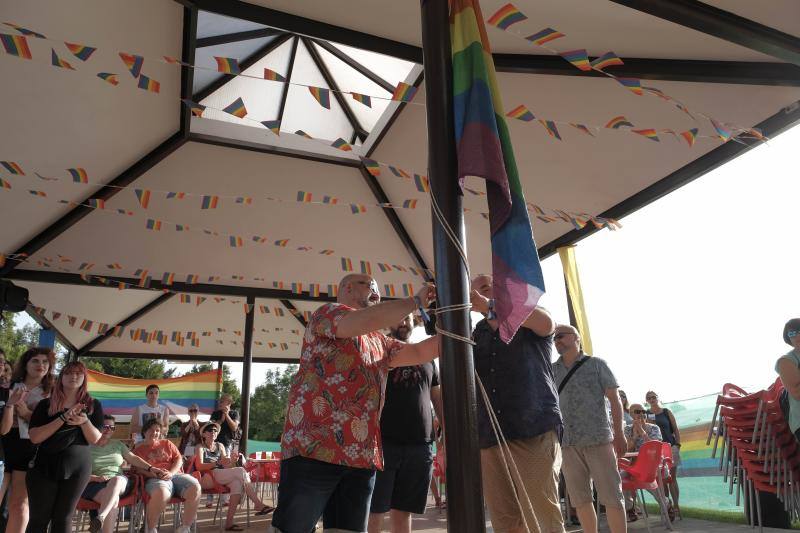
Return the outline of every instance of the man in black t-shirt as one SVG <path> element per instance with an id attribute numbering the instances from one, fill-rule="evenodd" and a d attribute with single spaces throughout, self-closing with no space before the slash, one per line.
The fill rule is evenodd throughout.
<path id="1" fill-rule="evenodd" d="M 231 444 L 237 433 L 239 426 L 239 416 L 237 411 L 231 409 L 232 401 L 231 395 L 226 393 L 221 395 L 218 404 L 218 409 L 211 414 L 211 421 L 215 422 L 220 425 L 220 430 L 217 441 L 224 445 L 229 455 L 231 452 Z"/>
<path id="2" fill-rule="evenodd" d="M 390 511 L 391 533 L 403 533 L 411 531 L 411 513 L 424 514 L 433 467 L 432 443 L 435 439 L 431 408 L 432 402 L 438 418 L 442 421 L 441 396 L 437 366 L 432 362 L 421 365 L 395 368 L 388 373 L 384 405 L 380 423 L 385 470 L 377 472 L 371 504 L 368 533 L 380 532 L 385 513 Z M 407 343 L 413 329 L 413 316 L 409 315 L 397 326 L 390 329 L 390 336 Z"/>

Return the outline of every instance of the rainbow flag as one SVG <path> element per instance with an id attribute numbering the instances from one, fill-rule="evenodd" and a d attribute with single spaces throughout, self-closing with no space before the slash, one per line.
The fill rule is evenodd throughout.
<path id="1" fill-rule="evenodd" d="M 506 114 L 507 117 L 516 119 L 527 122 L 534 121 L 535 117 L 531 111 L 524 105 L 520 105 L 515 108 Z"/>
<path id="2" fill-rule="evenodd" d="M 602 70 L 608 67 L 613 66 L 619 66 L 624 64 L 622 60 L 613 52 L 610 51 L 590 62 L 592 68 L 599 70 Z"/>
<path id="3" fill-rule="evenodd" d="M 727 142 L 731 137 L 731 131 L 724 126 L 719 122 L 712 118 L 709 119 L 717 133 L 718 137 L 724 142 Z"/>
<path id="4" fill-rule="evenodd" d="M 630 122 L 628 121 L 624 115 L 618 116 L 611 119 L 605 126 L 605 128 L 612 129 L 618 129 L 622 127 L 628 127 L 632 128 L 635 126 Z"/>
<path id="5" fill-rule="evenodd" d="M 371 275 L 372 273 L 371 265 L 369 261 L 362 261 L 364 260 L 360 261 L 360 270 L 362 274 L 364 274 Z"/>
<path id="6" fill-rule="evenodd" d="M 286 79 L 285 77 L 275 71 L 268 68 L 264 68 L 264 79 L 268 80 L 284 82 Z"/>
<path id="7" fill-rule="evenodd" d="M 594 135 L 589 128 L 582 124 L 574 123 L 570 123 L 570 125 L 582 132 L 590 136 L 594 137 Z"/>
<path id="8" fill-rule="evenodd" d="M 632 130 L 632 132 L 643 136 L 651 140 L 656 142 L 660 142 L 660 139 L 658 137 L 657 132 L 653 129 L 647 128 L 649 129 L 636 129 Z"/>
<path id="9" fill-rule="evenodd" d="M 10 161 L 0 161 L 0 165 L 7 171 L 13 175 L 25 175 L 24 171 L 21 168 L 17 163 Z"/>
<path id="10" fill-rule="evenodd" d="M 243 240 L 240 236 L 229 236 L 229 243 L 230 247 L 238 248 L 243 246 Z"/>
<path id="11" fill-rule="evenodd" d="M 331 109 L 330 98 L 330 91 L 331 90 L 319 87 L 311 86 L 307 88 L 311 94 L 318 103 L 323 107 L 327 109 Z"/>
<path id="12" fill-rule="evenodd" d="M 583 71 L 590 71 L 592 68 L 588 58 L 588 52 L 584 49 L 578 49 L 560 53 L 561 56 L 572 64 L 577 68 Z"/>
<path id="13" fill-rule="evenodd" d="M 130 415 L 134 408 L 146 401 L 144 391 L 149 384 L 157 384 L 160 389 L 160 403 L 165 404 L 173 414 L 188 414 L 187 408 L 193 403 L 197 403 L 202 413 L 209 414 L 215 409 L 216 401 L 221 385 L 221 372 L 216 370 L 192 374 L 176 378 L 164 379 L 140 379 L 122 378 L 88 370 L 88 388 L 91 395 L 102 403 L 104 413 L 113 414 L 119 418 L 119 415 Z M 139 331 L 139 336 L 147 332 Z"/>
<path id="14" fill-rule="evenodd" d="M 146 229 L 157 231 L 161 230 L 162 223 L 160 220 L 152 219 L 147 219 L 146 222 Z"/>
<path id="15" fill-rule="evenodd" d="M 307 133 L 302 130 L 296 130 L 295 133 L 295 135 L 301 136 L 306 138 L 310 140 L 314 140 L 312 139 L 314 138 Z"/>
<path id="16" fill-rule="evenodd" d="M 40 197 L 45 197 L 48 195 L 43 191 L 33 190 L 29 190 L 29 193 L 35 196 Z"/>
<path id="17" fill-rule="evenodd" d="M 9 190 L 13 188 L 12 187 L 10 183 L 0 178 L 0 188 Z"/>
<path id="18" fill-rule="evenodd" d="M 697 134 L 699 130 L 698 128 L 692 128 L 692 129 L 685 131 L 680 134 L 682 138 L 686 141 L 690 148 L 692 147 L 696 139 Z"/>
<path id="19" fill-rule="evenodd" d="M 494 295 L 501 339 L 508 343 L 536 306 L 544 291 L 544 281 L 505 118 L 490 48 L 478 2 L 474 0 L 452 0 L 450 18 L 453 67 L 454 106 L 460 183 L 467 176 L 483 177 L 486 181 L 490 220 Z"/>
<path id="20" fill-rule="evenodd" d="M 352 92 L 354 93 L 351 93 L 353 99 L 362 104 L 366 106 L 371 108 L 371 97 L 368 95 L 361 94 Z"/>
<path id="21" fill-rule="evenodd" d="M 395 297 L 396 295 L 395 289 L 393 284 L 385 284 L 384 287 L 384 295 L 388 297 Z"/>
<path id="22" fill-rule="evenodd" d="M 285 247 L 288 245 L 289 241 L 289 239 L 279 239 L 281 240 L 276 240 L 274 243 L 275 246 L 284 247 Z"/>
<path id="23" fill-rule="evenodd" d="M 149 204 L 151 194 L 151 190 L 141 189 L 134 189 L 137 198 L 141 206 L 146 209 Z"/>
<path id="24" fill-rule="evenodd" d="M 280 135 L 280 130 L 281 120 L 270 120 L 266 121 L 263 121 L 260 123 L 271 131 L 276 135 Z"/>
<path id="25" fill-rule="evenodd" d="M 634 78 L 618 77 L 614 79 L 616 79 L 619 83 L 632 92 L 637 95 L 643 95 L 643 92 L 640 79 Z"/>
<path id="26" fill-rule="evenodd" d="M 205 210 L 208 209 L 216 209 L 218 205 L 219 197 L 210 195 L 201 195 L 201 209 Z"/>
<path id="27" fill-rule="evenodd" d="M 241 73 L 241 70 L 237 59 L 233 58 L 213 56 L 217 63 L 217 70 L 222 73 L 228 74 L 232 74 L 237 75 Z"/>
<path id="28" fill-rule="evenodd" d="M 252 205 L 252 197 L 237 197 L 235 198 L 235 202 L 236 204 L 247 205 Z"/>
<path id="29" fill-rule="evenodd" d="M 90 47 L 84 45 L 73 43 L 65 42 L 65 45 L 70 52 L 82 61 L 87 61 L 91 56 L 95 52 L 96 48 Z"/>
<path id="30" fill-rule="evenodd" d="M 336 252 L 335 251 L 330 249 L 325 249 L 319 252 L 322 255 L 328 255 L 326 256 L 332 255 Z"/>
<path id="31" fill-rule="evenodd" d="M 45 35 L 23 27 L 16 24 L 8 22 L 4 22 L 5 25 L 15 29 L 16 30 L 26 36 L 30 36 L 41 39 L 47 39 Z"/>
<path id="32" fill-rule="evenodd" d="M 177 199 L 181 200 L 185 198 L 185 193 L 183 192 L 167 192 L 166 197 L 168 199 Z"/>
<path id="33" fill-rule="evenodd" d="M 298 191 L 297 194 L 297 201 L 303 203 L 310 203 L 314 200 L 312 200 L 313 196 L 311 192 Z"/>
<path id="34" fill-rule="evenodd" d="M 334 205 L 338 204 L 338 198 L 336 197 L 332 197 L 324 194 L 322 202 L 324 204 Z"/>
<path id="35" fill-rule="evenodd" d="M 540 31 L 525 38 L 527 40 L 539 46 L 543 46 L 546 43 L 565 36 L 565 34 L 553 29 L 548 27 Z"/>
<path id="36" fill-rule="evenodd" d="M 120 52 L 119 55 L 125 65 L 128 69 L 131 74 L 134 78 L 139 78 L 143 64 L 144 58 L 141 56 Z"/>
<path id="37" fill-rule="evenodd" d="M 352 272 L 353 270 L 352 260 L 348 258 L 341 258 L 341 266 L 343 271 L 348 272 Z"/>
<path id="38" fill-rule="evenodd" d="M 396 177 L 400 178 L 411 179 L 411 177 L 407 172 L 400 168 L 391 165 L 387 165 L 389 169 Z"/>
<path id="39" fill-rule="evenodd" d="M 417 203 L 417 199 L 408 199 L 403 201 L 402 207 L 408 209 L 412 209 L 416 208 Z"/>
<path id="40" fill-rule="evenodd" d="M 206 108 L 204 105 L 197 103 L 190 99 L 186 98 L 181 100 L 189 109 L 193 116 L 201 117 Z"/>
<path id="41" fill-rule="evenodd" d="M 394 91 L 391 98 L 393 101 L 410 102 L 414 97 L 418 90 L 418 88 L 403 82 L 399 82 Z"/>
<path id="42" fill-rule="evenodd" d="M 343 139 L 342 138 L 338 138 L 330 145 L 333 147 L 340 150 L 345 151 L 352 151 L 352 146 Z"/>
<path id="43" fill-rule="evenodd" d="M 562 140 L 556 125 L 555 122 L 548 120 L 544 120 L 540 119 L 539 122 L 545 129 L 550 136 L 559 140 Z"/>
<path id="44" fill-rule="evenodd" d="M 138 81 L 137 86 L 138 88 L 146 90 L 150 92 L 159 93 L 160 91 L 160 83 L 157 81 L 152 79 L 145 75 L 141 74 Z"/>
<path id="45" fill-rule="evenodd" d="M 224 108 L 223 111 L 239 118 L 243 118 L 247 115 L 247 111 L 241 96 L 233 102 Z"/>
<path id="46" fill-rule="evenodd" d="M 352 214 L 356 214 L 365 213 L 367 210 L 366 206 L 365 206 L 361 204 L 350 204 L 351 212 Z"/>
<path id="47" fill-rule="evenodd" d="M 28 45 L 27 40 L 24 36 L 20 36 L 0 33 L 0 42 L 7 54 L 27 59 L 32 59 L 32 55 Z"/>
<path id="48" fill-rule="evenodd" d="M 513 4 L 509 3 L 502 7 L 493 15 L 487 21 L 490 25 L 498 27 L 500 29 L 505 30 L 513 24 L 527 20 L 527 16 L 523 15 Z"/>
<path id="49" fill-rule="evenodd" d="M 118 85 L 119 83 L 118 79 L 116 74 L 104 72 L 99 72 L 97 76 L 108 83 L 114 86 Z"/>
<path id="50" fill-rule="evenodd" d="M 78 167 L 80 168 L 71 168 L 66 171 L 71 175 L 73 182 L 77 183 L 81 183 L 85 184 L 88 183 L 88 175 L 85 169 Z"/>
<path id="51" fill-rule="evenodd" d="M 54 49 L 51 49 L 51 64 L 54 66 L 71 70 L 76 70 L 68 62 L 60 58 L 57 54 Z"/>
<path id="52" fill-rule="evenodd" d="M 362 163 L 366 169 L 372 176 L 376 177 L 380 176 L 381 172 L 380 168 L 380 164 L 375 160 L 363 157 L 359 157 Z"/>

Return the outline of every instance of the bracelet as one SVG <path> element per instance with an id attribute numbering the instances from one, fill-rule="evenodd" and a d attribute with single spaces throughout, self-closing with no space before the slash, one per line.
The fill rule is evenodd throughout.
<path id="1" fill-rule="evenodd" d="M 65 416 L 64 413 L 60 413 L 62 414 L 59 414 L 59 418 L 60 418 L 62 422 L 66 423 L 67 421 Z"/>

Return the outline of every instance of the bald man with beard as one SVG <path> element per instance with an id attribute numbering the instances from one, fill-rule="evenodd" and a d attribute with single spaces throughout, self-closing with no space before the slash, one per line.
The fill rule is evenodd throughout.
<path id="1" fill-rule="evenodd" d="M 325 530 L 341 532 L 366 532 L 376 470 L 384 469 L 379 424 L 387 376 L 391 367 L 421 365 L 439 356 L 439 337 L 432 337 L 416 344 L 402 342 L 380 332 L 397 324 L 410 313 L 422 307 L 428 307 L 436 296 L 433 285 L 426 285 L 414 297 L 382 302 L 376 281 L 368 275 L 350 274 L 340 280 L 337 303 L 324 304 L 312 314 L 306 328 L 298 372 L 293 379 L 288 398 L 286 421 L 281 442 L 282 455 L 278 501 L 272 524 L 274 530 L 283 533 L 310 533 L 322 516 Z"/>

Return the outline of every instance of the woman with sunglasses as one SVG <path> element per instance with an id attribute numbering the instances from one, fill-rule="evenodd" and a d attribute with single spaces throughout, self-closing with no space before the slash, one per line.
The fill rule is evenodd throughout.
<path id="1" fill-rule="evenodd" d="M 29 433 L 31 442 L 39 445 L 26 478 L 26 482 L 32 511 L 26 532 L 31 533 L 46 533 L 49 524 L 51 533 L 69 533 L 75 508 L 91 474 L 91 459 L 89 445 L 97 442 L 101 436 L 99 429 L 103 421 L 102 408 L 99 401 L 92 399 L 87 390 L 87 369 L 81 362 L 73 361 L 64 366 L 52 391 L 51 396 L 39 402 L 31 416 Z"/>
<path id="2" fill-rule="evenodd" d="M 775 368 L 780 377 L 788 396 L 788 402 L 789 406 L 788 419 L 790 429 L 798 440 L 800 440 L 800 318 L 792 318 L 785 324 L 783 332 L 783 341 L 793 348 L 780 357 L 776 363 Z"/>
<path id="3" fill-rule="evenodd" d="M 151 465 L 132 453 L 121 440 L 111 440 L 115 429 L 115 418 L 107 413 L 103 418 L 103 422 L 100 439 L 90 449 L 92 469 L 90 479 L 81 497 L 86 500 L 90 500 L 99 504 L 97 515 L 91 518 L 88 530 L 92 533 L 110 533 L 115 529 L 119 507 L 120 498 L 126 496 L 133 487 L 133 482 L 123 473 L 122 466 L 124 462 L 146 471 Z"/>
<path id="4" fill-rule="evenodd" d="M 201 441 L 200 425 L 198 419 L 199 406 L 194 403 L 188 408 L 189 420 L 181 424 L 180 433 L 181 439 L 178 448 L 181 454 L 187 458 L 192 458 L 195 454 L 195 447 Z"/>
<path id="5" fill-rule="evenodd" d="M 630 408 L 629 401 L 625 392 L 621 388 L 618 391 L 623 410 L 623 419 L 626 426 L 633 423 L 633 419 L 630 413 Z"/>
<path id="6" fill-rule="evenodd" d="M 645 442 L 654 441 L 662 441 L 662 436 L 661 431 L 658 425 L 647 422 L 647 411 L 639 404 L 632 404 L 629 409 L 632 422 L 624 428 L 624 432 L 628 445 L 628 452 L 638 452 L 641 447 Z M 638 519 L 634 505 L 634 493 L 630 491 L 625 491 L 625 497 L 628 522 L 632 522 Z M 650 491 L 654 496 L 658 501 L 658 494 L 654 491 Z"/>
<path id="7" fill-rule="evenodd" d="M 659 399 L 656 393 L 649 390 L 646 394 L 646 400 L 650 407 L 648 414 L 652 415 L 651 420 L 658 425 L 662 435 L 662 441 L 669 443 L 671 446 L 673 462 L 669 472 L 670 482 L 668 486 L 668 494 L 672 499 L 672 506 L 670 509 L 670 519 L 673 520 L 675 512 L 680 517 L 679 496 L 679 488 L 677 478 L 677 468 L 681 463 L 680 453 L 681 443 L 681 437 L 679 428 L 672 412 L 668 409 L 662 407 L 659 402 Z"/>
<path id="8" fill-rule="evenodd" d="M 29 437 L 29 421 L 34 410 L 40 400 L 49 396 L 54 383 L 55 353 L 48 347 L 34 347 L 27 350 L 16 362 L 11 380 L 11 390 L 23 390 L 24 398 L 8 409 L 13 409 L 13 420 L 11 430 L 1 438 L 5 454 L 5 474 L 0 492 L 0 499 L 8 488 L 8 519 L 5 532 L 10 533 L 23 533 L 28 525 L 29 509 L 28 493 L 26 485 L 26 474 L 30 463 L 34 456 L 35 448 Z"/>
<path id="9" fill-rule="evenodd" d="M 201 488 L 210 489 L 217 485 L 227 486 L 230 491 L 230 500 L 225 525 L 225 531 L 239 531 L 244 530 L 240 525 L 234 523 L 235 512 L 241 502 L 242 492 L 254 503 L 257 515 L 265 515 L 274 511 L 273 507 L 268 506 L 261 501 L 256 492 L 245 469 L 236 465 L 236 459 L 228 457 L 225 446 L 215 440 L 221 428 L 215 422 L 209 422 L 203 426 L 201 432 L 202 438 L 200 443 L 197 447 L 194 466 L 201 474 Z"/>

